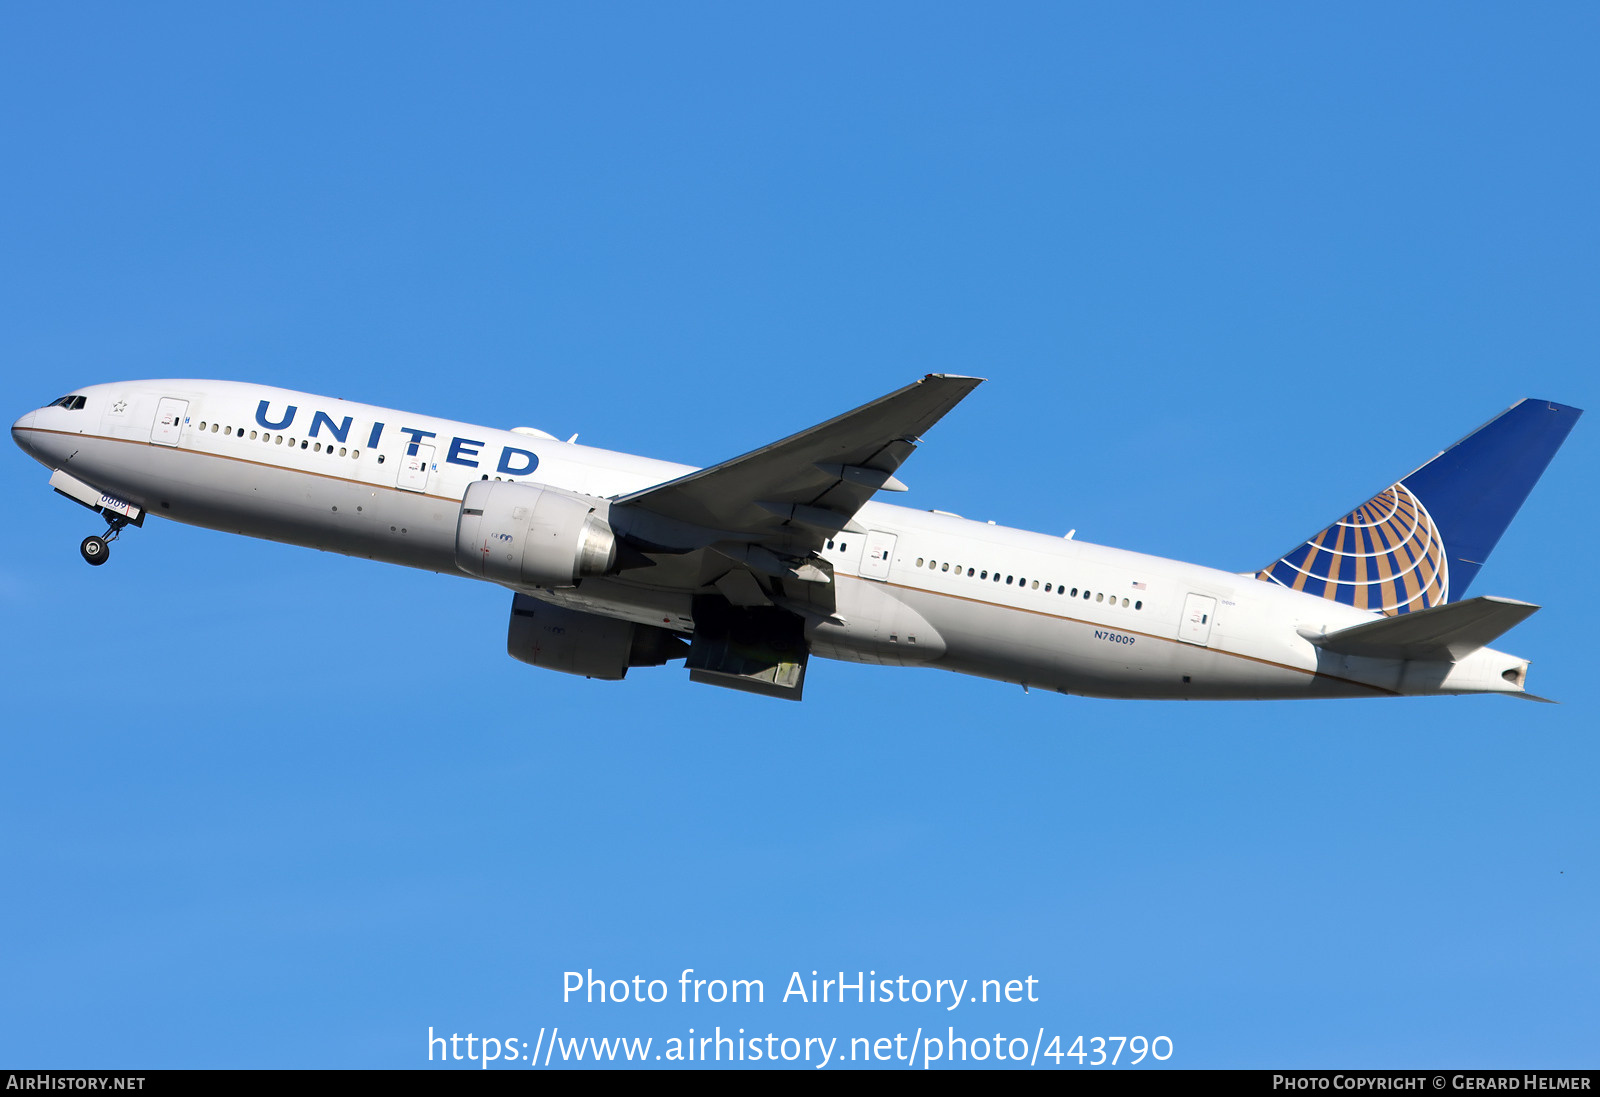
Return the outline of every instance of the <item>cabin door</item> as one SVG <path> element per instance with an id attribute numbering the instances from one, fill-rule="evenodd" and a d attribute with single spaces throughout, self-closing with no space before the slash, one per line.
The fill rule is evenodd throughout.
<path id="1" fill-rule="evenodd" d="M 862 577 L 883 581 L 887 580 L 897 540 L 896 535 L 878 531 L 869 531 L 866 535 L 860 566 Z"/>
<path id="2" fill-rule="evenodd" d="M 161 398 L 158 403 L 152 427 L 151 438 L 152 443 L 176 447 L 184 422 L 187 409 L 187 401 L 171 398 Z"/>
<path id="3" fill-rule="evenodd" d="M 432 467 L 435 447 L 426 445 L 417 445 L 415 455 L 401 455 L 397 483 L 397 488 L 418 492 L 425 492 Z"/>
<path id="4" fill-rule="evenodd" d="M 1216 599 L 1191 592 L 1186 598 L 1178 633 L 1178 640 L 1202 646 L 1207 646 L 1214 619 Z"/>

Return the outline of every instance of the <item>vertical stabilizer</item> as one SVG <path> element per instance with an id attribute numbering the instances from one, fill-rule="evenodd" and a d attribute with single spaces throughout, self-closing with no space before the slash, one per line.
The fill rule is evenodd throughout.
<path id="1" fill-rule="evenodd" d="M 1255 574 L 1258 579 L 1392 616 L 1460 600 L 1582 412 L 1574 407 L 1526 398 L 1439 454 L 1435 458 Z"/>

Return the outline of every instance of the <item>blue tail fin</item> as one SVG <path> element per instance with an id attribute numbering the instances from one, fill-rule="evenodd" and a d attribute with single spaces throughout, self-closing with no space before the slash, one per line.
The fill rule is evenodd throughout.
<path id="1" fill-rule="evenodd" d="M 1255 574 L 1257 578 L 1361 608 L 1396 615 L 1460 599 L 1582 412 L 1578 408 L 1525 398 L 1361 506 Z"/>

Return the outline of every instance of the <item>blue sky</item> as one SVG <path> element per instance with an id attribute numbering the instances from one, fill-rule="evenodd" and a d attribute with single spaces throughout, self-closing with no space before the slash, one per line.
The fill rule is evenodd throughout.
<path id="1" fill-rule="evenodd" d="M 901 471 L 914 504 L 1243 571 L 1261 565 L 1523 395 L 1594 408 L 1600 294 L 1594 7 L 1168 5 L 673 7 L 363 5 L 11 7 L 1 14 L 0 392 L 12 418 L 81 384 L 153 375 L 253 380 L 703 464 L 745 451 L 936 371 L 989 377 Z M 1061 698 L 941 673 L 815 663 L 800 706 L 691 685 L 677 665 L 598 684 L 524 667 L 503 654 L 508 595 L 494 587 L 152 521 L 91 572 L 75 548 L 95 524 L 18 451 L 0 463 L 0 648 L 9 716 L 0 744 L 0 1063 L 60 1067 L 426 1066 L 426 1029 L 529 1040 L 557 1024 L 569 1035 L 881 1036 L 954 1026 L 957 1035 L 1166 1035 L 1180 1066 L 1594 1066 L 1600 913 L 1591 579 L 1560 562 L 1593 537 L 1594 424 L 1583 419 L 1472 588 L 1546 606 L 1501 645 L 1533 661 L 1530 686 L 1561 707 L 1485 699 L 1179 705 Z M 1038 1003 L 962 1007 L 780 1004 L 790 972 L 1039 981 Z M 562 1004 L 564 970 L 675 981 L 688 969 L 766 982 L 762 1007 Z"/>

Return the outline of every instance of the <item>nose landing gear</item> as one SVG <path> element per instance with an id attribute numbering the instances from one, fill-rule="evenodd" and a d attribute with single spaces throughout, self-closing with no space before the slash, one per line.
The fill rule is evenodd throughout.
<path id="1" fill-rule="evenodd" d="M 94 566 L 100 566 L 109 559 L 109 543 L 117 538 L 123 528 L 129 524 L 127 519 L 115 514 L 108 514 L 109 522 L 108 528 L 103 535 L 86 537 L 80 544 L 80 553 L 86 562 Z"/>

